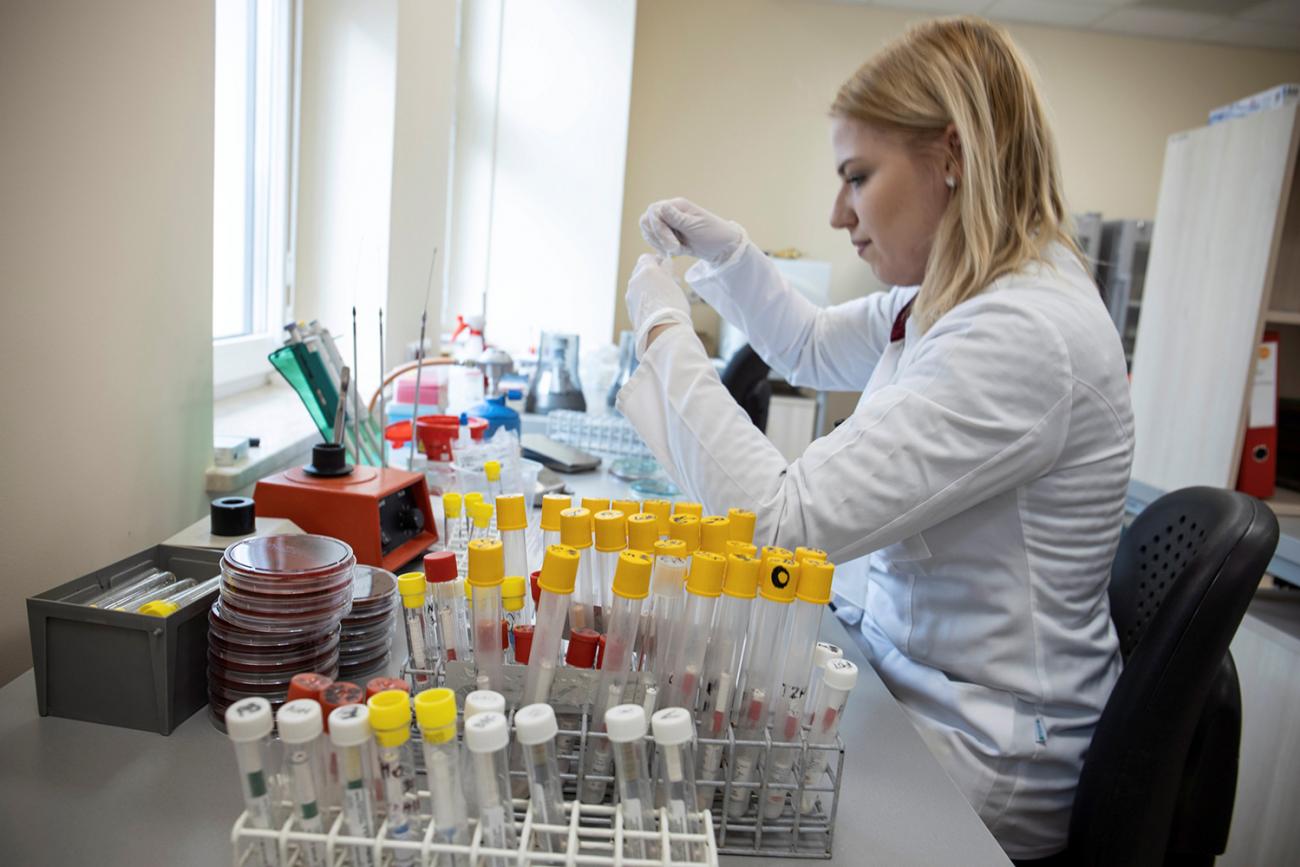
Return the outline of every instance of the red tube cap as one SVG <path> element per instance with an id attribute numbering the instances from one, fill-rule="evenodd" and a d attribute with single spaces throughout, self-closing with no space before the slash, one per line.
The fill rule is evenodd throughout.
<path id="1" fill-rule="evenodd" d="M 321 694 L 320 702 L 325 721 L 325 727 L 328 731 L 328 719 L 333 710 L 346 705 L 363 703 L 366 697 L 363 688 L 354 683 L 343 681 L 336 681 L 325 688 Z"/>
<path id="2" fill-rule="evenodd" d="M 527 625 L 517 625 L 513 631 L 515 646 L 515 660 L 517 664 L 526 665 L 529 661 L 534 632 L 534 627 Z"/>
<path id="3" fill-rule="evenodd" d="M 566 664 L 575 668 L 589 669 L 594 667 L 598 643 L 600 636 L 596 631 L 589 629 L 580 629 L 571 631 L 565 658 Z"/>
<path id="4" fill-rule="evenodd" d="M 429 553 L 424 558 L 424 569 L 427 583 L 440 583 L 455 580 L 458 575 L 455 552 L 445 550 Z"/>
<path id="5" fill-rule="evenodd" d="M 411 689 L 409 684 L 406 680 L 398 678 L 382 677 L 376 677 L 367 682 L 366 687 L 366 700 L 383 691 L 397 689 L 410 693 Z"/>
<path id="6" fill-rule="evenodd" d="M 530 574 L 530 586 L 532 598 L 534 602 L 535 607 L 540 605 L 540 598 L 541 590 L 539 582 L 540 576 L 540 570 Z"/>
<path id="7" fill-rule="evenodd" d="M 510 646 L 510 629 L 508 621 L 502 618 L 501 625 L 502 650 L 508 650 Z"/>
<path id="8" fill-rule="evenodd" d="M 311 699 L 320 703 L 322 692 L 333 683 L 332 678 L 316 673 L 300 673 L 292 676 L 288 691 L 287 702 L 299 699 Z"/>
<path id="9" fill-rule="evenodd" d="M 603 660 L 606 643 L 606 635 L 602 633 L 599 637 L 598 642 L 596 662 L 596 669 L 603 669 Z"/>

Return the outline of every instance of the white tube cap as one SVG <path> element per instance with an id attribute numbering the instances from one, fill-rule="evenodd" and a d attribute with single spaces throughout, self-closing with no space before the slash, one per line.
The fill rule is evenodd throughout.
<path id="1" fill-rule="evenodd" d="M 514 719 L 517 740 L 522 744 L 529 745 L 541 744 L 554 739 L 559 731 L 553 708 L 545 703 L 537 703 L 522 708 L 515 713 Z"/>
<path id="2" fill-rule="evenodd" d="M 646 713 L 641 705 L 623 704 L 607 710 L 605 716 L 605 723 L 608 736 L 611 741 L 617 743 L 623 743 L 635 741 L 644 737 L 647 732 Z"/>
<path id="3" fill-rule="evenodd" d="M 328 718 L 330 739 L 335 746 L 344 747 L 359 746 L 371 740 L 372 732 L 369 722 L 369 708 L 363 704 L 350 704 L 333 709 Z"/>
<path id="4" fill-rule="evenodd" d="M 651 718 L 651 723 L 654 736 L 657 743 L 670 746 L 683 744 L 692 741 L 695 735 L 694 725 L 691 714 L 682 707 L 672 707 L 656 711 Z"/>
<path id="5" fill-rule="evenodd" d="M 466 721 L 464 728 L 464 739 L 466 747 L 474 754 L 492 753 L 506 748 L 509 742 L 509 732 L 507 719 L 503 714 L 492 711 L 483 711 Z"/>
<path id="6" fill-rule="evenodd" d="M 858 676 L 858 667 L 852 662 L 846 659 L 840 658 L 830 660 L 826 665 L 823 680 L 827 687 L 846 692 L 852 690 L 856 684 Z"/>
<path id="7" fill-rule="evenodd" d="M 285 703 L 275 716 L 280 737 L 283 742 L 290 744 L 308 743 L 321 735 L 323 728 L 323 719 L 319 703 L 312 699 L 299 699 Z"/>
<path id="8" fill-rule="evenodd" d="M 477 690 L 469 693 L 464 700 L 463 711 L 465 722 L 478 714 L 486 712 L 492 712 L 504 715 L 506 706 L 504 695 L 490 690 Z"/>
<path id="9" fill-rule="evenodd" d="M 835 645 L 827 642 L 817 642 L 814 650 L 813 661 L 814 669 L 824 668 L 831 658 L 843 658 L 843 653 L 842 649 Z"/>
<path id="10" fill-rule="evenodd" d="M 228 734 L 231 740 L 238 743 L 256 741 L 269 735 L 272 731 L 274 719 L 269 701 L 260 697 L 249 697 L 238 701 L 228 707 L 225 716 L 225 721 Z"/>

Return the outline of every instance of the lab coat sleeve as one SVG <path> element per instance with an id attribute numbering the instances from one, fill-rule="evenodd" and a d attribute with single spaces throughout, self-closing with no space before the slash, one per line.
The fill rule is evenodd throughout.
<path id="1" fill-rule="evenodd" d="M 791 384 L 819 390 L 863 390 L 888 341 L 895 315 L 916 289 L 909 288 L 877 293 L 822 310 L 789 285 L 774 263 L 751 242 L 746 241 L 734 256 L 717 267 L 701 260 L 686 273 L 686 281 L 727 321 L 742 331 L 761 358 Z"/>
<path id="2" fill-rule="evenodd" d="M 1063 339 L 1046 318 L 1005 301 L 979 297 L 952 310 L 925 334 L 896 381 L 873 392 L 838 429 L 814 441 L 798 459 L 788 463 L 726 393 L 695 335 L 684 327 L 667 328 L 649 348 L 638 370 L 619 394 L 618 405 L 682 488 L 716 514 L 732 506 L 752 508 L 758 516 L 755 543 L 822 547 L 837 561 L 855 558 L 906 539 L 984 500 L 1045 474 L 1061 454 L 1069 425 L 1073 379 Z"/>

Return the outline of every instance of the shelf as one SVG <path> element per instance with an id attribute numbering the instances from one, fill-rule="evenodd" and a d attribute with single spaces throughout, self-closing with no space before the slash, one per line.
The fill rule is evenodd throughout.
<path id="1" fill-rule="evenodd" d="M 1265 501 L 1278 517 L 1300 516 L 1300 491 L 1278 487 L 1273 497 Z"/>
<path id="2" fill-rule="evenodd" d="M 1295 312 L 1276 310 L 1271 310 L 1266 312 L 1265 317 L 1266 322 L 1270 323 L 1292 325 L 1300 325 L 1300 312 Z"/>

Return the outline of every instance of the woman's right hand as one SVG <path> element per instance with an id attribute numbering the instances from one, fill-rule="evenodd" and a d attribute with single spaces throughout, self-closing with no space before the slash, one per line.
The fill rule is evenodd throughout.
<path id="1" fill-rule="evenodd" d="M 746 235 L 742 227 L 735 222 L 724 220 L 683 197 L 654 202 L 646 211 L 640 221 L 641 232 L 647 243 L 665 256 L 687 255 L 698 258 L 716 266 L 725 263 L 745 241 Z"/>

